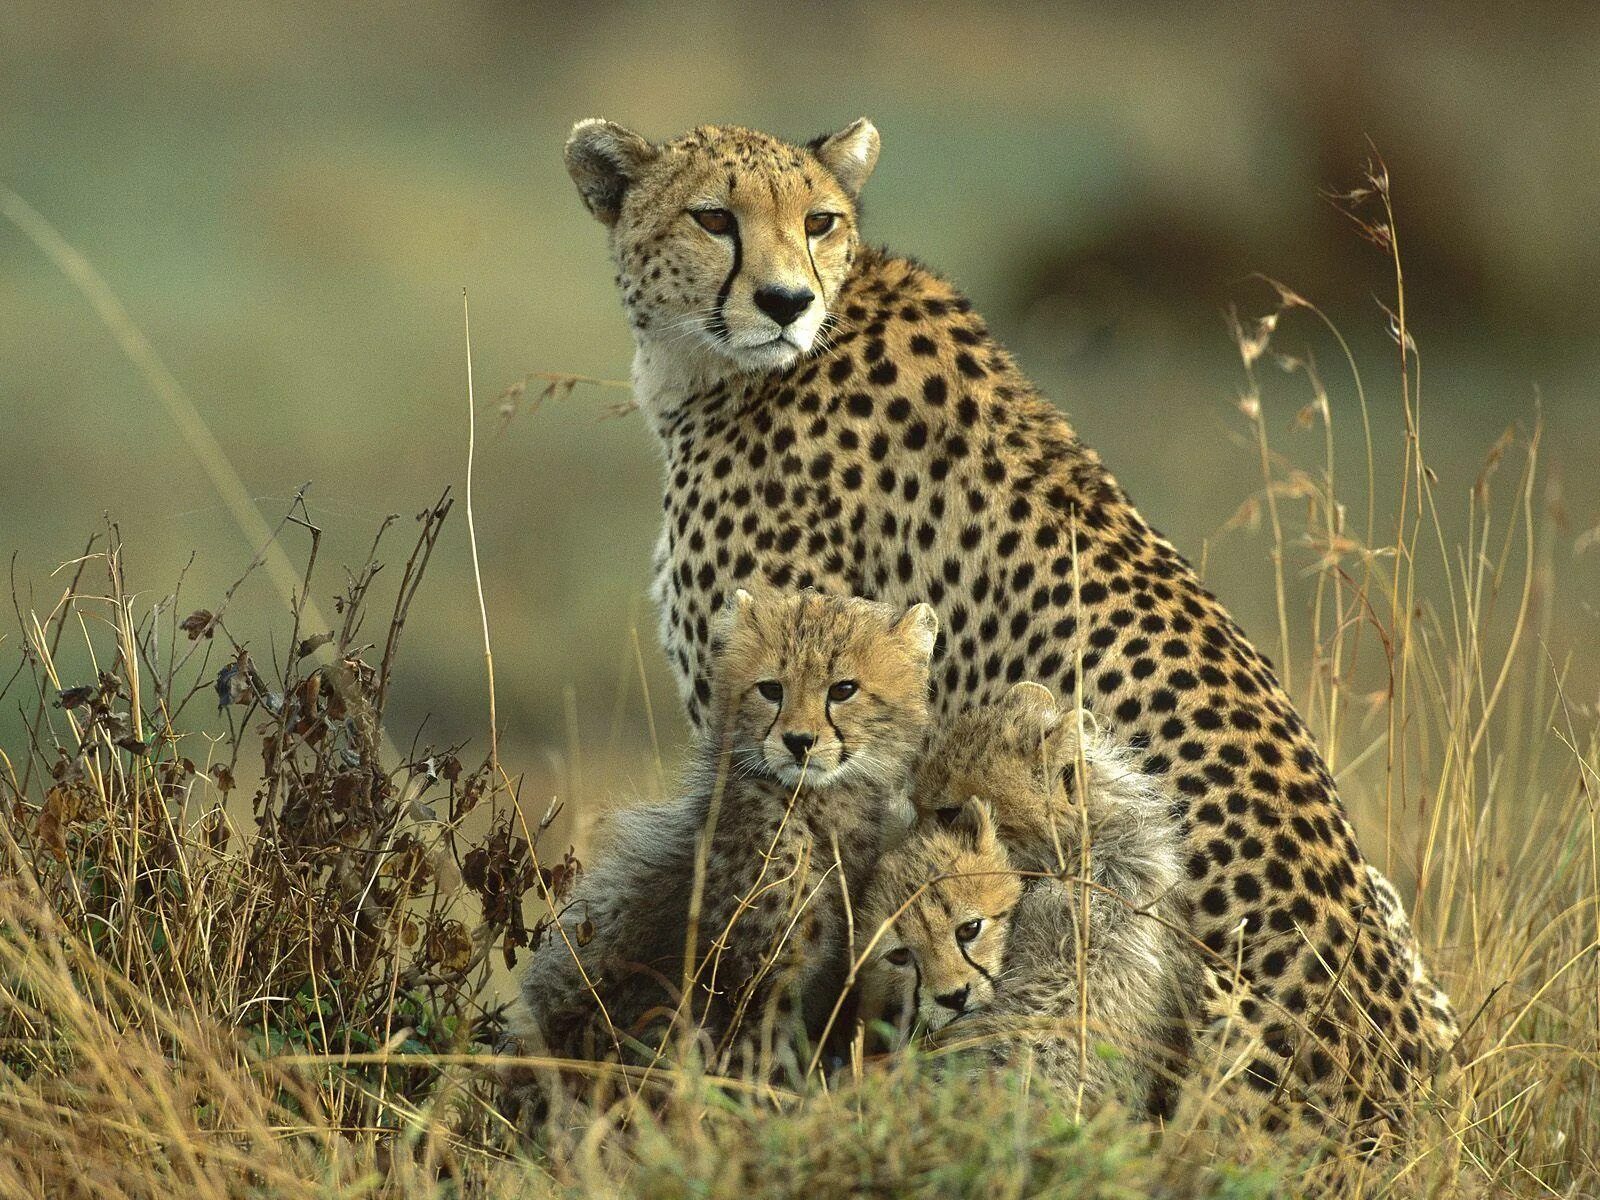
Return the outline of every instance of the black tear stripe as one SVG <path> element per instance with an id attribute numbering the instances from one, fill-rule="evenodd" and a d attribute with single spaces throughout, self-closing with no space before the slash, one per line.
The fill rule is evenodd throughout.
<path id="1" fill-rule="evenodd" d="M 721 341 L 726 341 L 729 335 L 724 313 L 724 307 L 734 282 L 740 272 L 742 261 L 742 243 L 736 217 L 734 225 L 730 232 L 733 248 L 733 262 L 729 273 L 717 294 L 714 316 L 711 326 L 711 333 Z"/>
<path id="2" fill-rule="evenodd" d="M 919 963 L 913 960 L 914 980 L 911 1012 L 908 1017 L 909 1025 L 913 1027 L 920 1017 L 920 994 L 922 983 L 922 974 Z"/>
<path id="3" fill-rule="evenodd" d="M 846 744 L 844 736 L 832 717 L 830 704 L 825 703 L 825 719 L 835 735 L 840 747 L 840 754 L 838 766 L 843 766 L 850 756 L 850 752 Z"/>
<path id="4" fill-rule="evenodd" d="M 817 284 L 818 296 L 822 298 L 825 306 L 827 302 L 826 291 L 815 263 L 811 240 L 802 227 L 802 233 L 812 274 Z"/>
<path id="5" fill-rule="evenodd" d="M 965 961 L 987 981 L 992 989 L 999 991 L 996 982 L 990 973 L 970 956 L 965 945 L 957 940 L 958 949 Z"/>

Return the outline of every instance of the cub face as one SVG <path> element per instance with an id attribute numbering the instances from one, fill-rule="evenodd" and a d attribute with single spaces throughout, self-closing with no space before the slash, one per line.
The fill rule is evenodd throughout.
<path id="1" fill-rule="evenodd" d="M 757 594 L 738 590 L 713 631 L 713 716 L 733 753 L 735 770 L 771 775 L 789 786 L 824 786 L 850 778 L 878 782 L 887 788 L 898 788 L 921 745 L 928 719 L 929 665 L 938 622 L 930 605 L 918 604 L 905 611 L 864 599 L 829 597 L 814 592 Z"/>
<path id="2" fill-rule="evenodd" d="M 935 1033 L 962 1015 L 982 1010 L 993 1001 L 1004 958 L 1009 917 L 1022 895 L 1022 884 L 997 836 L 986 805 L 970 799 L 944 824 L 922 820 L 907 841 L 884 856 L 863 900 L 862 925 L 868 938 L 883 933 L 861 967 L 862 1013 L 869 1020 L 888 1020 L 906 1034 L 918 1028 Z"/>
<path id="3" fill-rule="evenodd" d="M 704 127 L 658 145 L 614 123 L 593 119 L 577 123 L 565 148 L 566 165 L 588 210 L 608 227 L 619 287 L 636 336 L 680 347 L 696 346 L 746 372 L 782 370 L 813 348 L 853 261 L 858 240 L 856 196 L 876 163 L 879 147 L 878 131 L 865 119 L 801 148 L 740 127 Z"/>

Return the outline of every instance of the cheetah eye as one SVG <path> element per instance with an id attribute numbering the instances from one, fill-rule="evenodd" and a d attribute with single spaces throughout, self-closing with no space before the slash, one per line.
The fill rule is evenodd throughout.
<path id="1" fill-rule="evenodd" d="M 772 680 L 757 682 L 756 689 L 762 697 L 774 704 L 781 703 L 783 696 L 783 687 L 780 682 Z"/>
<path id="2" fill-rule="evenodd" d="M 718 208 L 691 210 L 691 214 L 696 222 L 706 231 L 716 235 L 725 235 L 731 232 L 735 223 L 734 216 L 729 210 Z"/>
<path id="3" fill-rule="evenodd" d="M 811 237 L 818 237 L 823 236 L 832 231 L 838 220 L 838 215 L 833 213 L 816 213 L 807 216 L 804 223 L 806 234 Z"/>
<path id="4" fill-rule="evenodd" d="M 958 942 L 965 944 L 970 943 L 978 937 L 985 923 L 981 917 L 967 921 L 956 928 L 955 935 Z"/>
<path id="5" fill-rule="evenodd" d="M 911 960 L 911 951 L 906 947 L 902 946 L 888 952 L 885 956 L 886 961 L 895 966 L 906 966 Z"/>
<path id="6" fill-rule="evenodd" d="M 828 689 L 827 696 L 830 702 L 842 702 L 851 698 L 859 689 L 858 682 L 851 680 L 843 680 L 835 683 Z"/>

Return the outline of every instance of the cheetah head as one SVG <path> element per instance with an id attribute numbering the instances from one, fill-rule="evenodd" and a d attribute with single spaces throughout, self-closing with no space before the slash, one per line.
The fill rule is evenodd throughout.
<path id="1" fill-rule="evenodd" d="M 1127 897 L 1142 902 L 1163 895 L 1180 880 L 1179 829 L 1171 817 L 1173 796 L 1162 780 L 1139 769 L 1136 751 L 1105 732 L 1088 712 L 1062 705 L 1043 685 L 1019 681 L 995 704 L 969 707 L 945 722 L 917 764 L 911 795 L 919 820 L 949 820 L 971 796 L 983 799 L 1014 865 L 1021 870 L 1055 872 L 1078 862 L 1086 847 L 1096 858 L 1098 879 Z"/>
<path id="2" fill-rule="evenodd" d="M 824 334 L 830 307 L 849 271 L 858 243 L 857 196 L 879 157 L 879 132 L 864 118 L 838 132 L 799 147 L 741 127 L 704 126 L 665 143 L 654 143 L 610 121 L 592 119 L 577 123 L 565 147 L 565 163 L 588 210 L 607 227 L 623 302 L 638 340 L 710 354 L 737 373 L 782 370 L 810 351 Z"/>
<path id="3" fill-rule="evenodd" d="M 987 805 L 970 798 L 944 822 L 921 820 L 907 841 L 884 855 L 863 900 L 861 927 L 877 940 L 862 967 L 862 1015 L 897 1026 L 903 1037 L 917 1027 L 935 1033 L 958 1017 L 983 1010 L 992 1002 L 1002 969 L 1010 914 L 1022 897 L 1023 885 L 998 837 Z"/>
<path id="4" fill-rule="evenodd" d="M 1062 834 L 1051 825 L 1078 824 L 1071 783 L 1078 756 L 1077 728 L 1046 688 L 1029 682 L 1015 684 L 997 703 L 969 708 L 952 718 L 918 764 L 913 797 L 919 818 L 948 818 L 974 795 L 990 805 L 1003 841 L 1010 847 L 1047 845 Z"/>
<path id="5" fill-rule="evenodd" d="M 740 772 L 765 774 L 793 787 L 818 788 L 847 779 L 869 781 L 898 792 L 923 741 L 928 718 L 928 668 L 938 621 L 927 603 L 904 610 L 858 598 L 828 597 L 807 590 L 796 595 L 739 590 L 721 617 L 713 638 L 714 678 L 713 724 L 720 724 Z"/>

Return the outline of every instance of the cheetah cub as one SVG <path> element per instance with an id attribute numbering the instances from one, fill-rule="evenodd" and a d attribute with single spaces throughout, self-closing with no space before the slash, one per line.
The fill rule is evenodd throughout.
<path id="1" fill-rule="evenodd" d="M 862 938 L 885 930 L 862 966 L 862 1013 L 898 1026 L 902 1038 L 920 1027 L 947 1044 L 975 1040 L 1001 1061 L 1025 1045 L 1046 1077 L 1059 1087 L 1162 1112 L 1169 1106 L 1168 1086 L 1185 1053 L 1201 1000 L 1204 969 L 1185 932 L 1188 914 L 1181 896 L 1181 834 L 1160 783 L 1130 766 L 1131 752 L 1086 729 L 1080 742 L 1078 714 L 1061 710 L 1046 688 L 1023 682 L 995 705 L 968 710 L 950 721 L 919 768 L 913 791 L 919 820 L 911 837 L 884 857 L 862 907 Z"/>
<path id="2" fill-rule="evenodd" d="M 581 880 L 557 927 L 536 952 L 521 986 L 524 1043 L 532 1049 L 565 1058 L 620 1057 L 659 1049 L 663 1032 L 692 1030 L 708 1063 L 721 1070 L 770 1074 L 784 1063 L 795 1016 L 810 1036 L 819 1033 L 845 980 L 852 914 L 885 842 L 903 836 L 909 819 L 908 772 L 926 737 L 929 662 L 938 622 L 926 603 L 902 612 L 884 604 L 812 593 L 755 595 L 740 590 L 715 627 L 714 704 L 707 734 L 692 753 L 683 800 L 620 814 L 613 823 L 609 846 Z"/>

